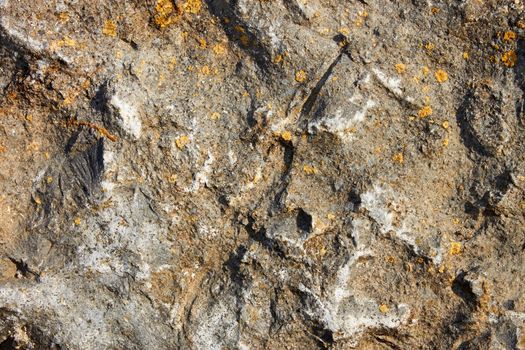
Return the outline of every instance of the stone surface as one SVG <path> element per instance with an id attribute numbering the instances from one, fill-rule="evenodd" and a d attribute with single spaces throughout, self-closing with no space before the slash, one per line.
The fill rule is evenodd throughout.
<path id="1" fill-rule="evenodd" d="M 0 349 L 525 349 L 525 98 L 525 9 L 523 1 L 331 0 L 150 0 L 144 1 L 0 0 Z"/>

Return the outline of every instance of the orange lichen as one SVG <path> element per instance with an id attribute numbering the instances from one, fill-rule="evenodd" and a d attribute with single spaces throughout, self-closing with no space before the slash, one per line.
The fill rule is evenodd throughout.
<path id="1" fill-rule="evenodd" d="M 210 117 L 212 120 L 216 120 L 220 119 L 221 116 L 220 113 L 216 112 L 213 112 Z"/>
<path id="2" fill-rule="evenodd" d="M 404 158 L 403 153 L 400 152 L 400 153 L 395 154 L 392 158 L 393 161 L 399 163 L 399 164 L 403 164 L 404 162 Z"/>
<path id="3" fill-rule="evenodd" d="M 504 33 L 503 40 L 506 41 L 512 41 L 516 39 L 516 33 L 512 31 L 507 31 Z"/>
<path id="4" fill-rule="evenodd" d="M 444 129 L 448 129 L 450 126 L 449 122 L 448 121 L 444 121 L 442 124 L 442 126 Z"/>
<path id="5" fill-rule="evenodd" d="M 510 67 L 508 68 L 514 67 L 517 61 L 517 57 L 516 52 L 511 50 L 506 52 L 502 55 L 501 60 L 505 66 Z"/>
<path id="6" fill-rule="evenodd" d="M 175 142 L 177 147 L 181 150 L 183 150 L 188 143 L 189 145 L 190 140 L 188 136 L 186 135 L 181 135 L 181 136 L 177 138 Z"/>
<path id="7" fill-rule="evenodd" d="M 449 254 L 452 255 L 457 255 L 461 253 L 462 251 L 462 246 L 460 242 L 458 242 L 452 241 L 450 244 Z"/>
<path id="8" fill-rule="evenodd" d="M 102 28 L 102 33 L 107 36 L 114 37 L 116 36 L 117 27 L 116 23 L 111 20 L 106 20 L 104 23 L 103 30 Z"/>
<path id="9" fill-rule="evenodd" d="M 470 56 L 468 52 L 463 52 L 462 56 L 464 60 L 465 59 L 466 60 L 470 58 Z"/>
<path id="10" fill-rule="evenodd" d="M 272 62 L 275 64 L 278 64 L 282 62 L 283 60 L 283 56 L 280 54 L 279 54 L 275 56 Z"/>
<path id="11" fill-rule="evenodd" d="M 173 71 L 174 70 L 176 65 L 177 65 L 177 59 L 175 58 L 171 58 L 168 65 L 168 69 L 171 71 Z"/>
<path id="12" fill-rule="evenodd" d="M 188 13 L 194 14 L 198 14 L 200 11 L 202 7 L 202 1 L 200 0 L 187 0 L 183 6 L 184 11 Z"/>
<path id="13" fill-rule="evenodd" d="M 168 182 L 172 184 L 175 184 L 177 181 L 177 175 L 175 174 L 171 174 L 168 178 Z"/>
<path id="14" fill-rule="evenodd" d="M 224 45 L 218 43 L 213 46 L 212 51 L 213 51 L 215 55 L 220 56 L 224 55 L 226 53 L 226 49 Z"/>
<path id="15" fill-rule="evenodd" d="M 202 74 L 207 75 L 211 74 L 210 73 L 210 68 L 206 65 L 204 65 L 200 70 Z"/>
<path id="16" fill-rule="evenodd" d="M 440 83 L 443 83 L 447 81 L 448 80 L 448 76 L 447 72 L 441 69 L 440 69 L 435 72 L 435 76 L 436 80 Z"/>
<path id="17" fill-rule="evenodd" d="M 429 42 L 425 45 L 425 49 L 429 51 L 433 50 L 435 48 L 435 44 L 434 44 L 430 42 Z"/>
<path id="18" fill-rule="evenodd" d="M 389 309 L 388 305 L 384 304 L 381 304 L 379 307 L 379 311 L 384 314 L 385 313 L 389 312 Z"/>
<path id="19" fill-rule="evenodd" d="M 347 27 L 341 27 L 338 32 L 343 35 L 347 37 L 348 37 L 350 33 L 350 29 Z"/>
<path id="20" fill-rule="evenodd" d="M 427 75 L 429 74 L 430 70 L 428 67 L 424 66 L 422 69 L 422 74 L 426 76 Z"/>
<path id="21" fill-rule="evenodd" d="M 156 25 L 160 28 L 164 28 L 172 24 L 176 21 L 177 17 L 175 15 L 180 15 L 179 9 L 175 6 L 171 0 L 158 0 L 156 4 L 155 9 L 154 21 Z"/>
<path id="22" fill-rule="evenodd" d="M 81 219 L 78 217 L 77 216 L 74 220 L 74 224 L 77 226 L 81 224 Z"/>
<path id="23" fill-rule="evenodd" d="M 69 14 L 66 12 L 59 12 L 57 15 L 59 19 L 63 22 L 67 22 L 69 19 Z"/>
<path id="24" fill-rule="evenodd" d="M 282 135 L 280 135 L 283 140 L 287 141 L 291 141 L 292 139 L 292 135 L 289 131 L 285 131 L 280 134 Z"/>
<path id="25" fill-rule="evenodd" d="M 400 74 L 404 73 L 406 71 L 406 67 L 405 64 L 401 63 L 399 63 L 395 65 L 395 67 L 396 71 Z"/>
<path id="26" fill-rule="evenodd" d="M 32 199 L 34 199 L 34 201 L 37 205 L 41 205 L 42 201 L 41 201 L 40 197 L 36 196 Z"/>
<path id="27" fill-rule="evenodd" d="M 49 184 L 51 184 L 53 182 L 53 178 L 52 176 L 48 176 L 46 179 L 46 183 Z"/>
<path id="28" fill-rule="evenodd" d="M 429 106 L 425 106 L 418 111 L 418 115 L 420 118 L 424 118 L 429 116 L 432 115 L 432 108 Z"/>
<path id="29" fill-rule="evenodd" d="M 303 170 L 306 174 L 311 175 L 318 173 L 316 168 L 310 165 L 304 165 L 303 168 Z"/>
<path id="30" fill-rule="evenodd" d="M 440 12 L 441 11 L 440 9 L 436 7 L 432 7 L 431 9 L 431 13 L 435 15 L 436 14 Z"/>
<path id="31" fill-rule="evenodd" d="M 206 49 L 207 47 L 207 43 L 205 39 L 203 38 L 197 38 L 197 42 L 199 43 L 199 47 L 202 49 Z"/>
<path id="32" fill-rule="evenodd" d="M 300 83 L 305 82 L 307 78 L 307 74 L 304 70 L 300 70 L 295 73 L 295 80 Z"/>
<path id="33" fill-rule="evenodd" d="M 449 139 L 447 138 L 445 138 L 442 143 L 443 145 L 443 147 L 448 147 L 449 143 Z"/>

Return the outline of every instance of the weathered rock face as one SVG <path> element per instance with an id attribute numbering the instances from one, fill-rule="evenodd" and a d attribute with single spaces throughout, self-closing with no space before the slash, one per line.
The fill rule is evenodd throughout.
<path id="1" fill-rule="evenodd" d="M 0 0 L 0 349 L 525 349 L 525 8 L 522 0 L 449 1 L 265 0 L 31 1 Z"/>

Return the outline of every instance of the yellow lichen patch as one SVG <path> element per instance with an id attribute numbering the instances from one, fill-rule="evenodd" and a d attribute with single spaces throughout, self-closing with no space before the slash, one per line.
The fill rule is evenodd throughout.
<path id="1" fill-rule="evenodd" d="M 49 184 L 51 184 L 53 182 L 53 178 L 52 176 L 48 176 L 46 179 L 46 183 Z"/>
<path id="2" fill-rule="evenodd" d="M 184 3 L 183 7 L 184 11 L 188 13 L 194 14 L 198 14 L 200 11 L 202 7 L 202 3 L 201 0 L 188 0 Z"/>
<path id="3" fill-rule="evenodd" d="M 341 27 L 338 32 L 343 35 L 348 37 L 350 33 L 350 29 L 347 27 Z"/>
<path id="4" fill-rule="evenodd" d="M 184 149 L 187 144 L 189 144 L 190 140 L 188 136 L 186 135 L 182 135 L 176 139 L 176 145 L 180 150 Z"/>
<path id="5" fill-rule="evenodd" d="M 34 201 L 37 205 L 41 205 L 42 201 L 41 201 L 40 197 L 36 196 L 34 197 Z"/>
<path id="6" fill-rule="evenodd" d="M 422 74 L 426 76 L 427 75 L 429 74 L 430 70 L 428 67 L 424 66 L 422 69 Z"/>
<path id="7" fill-rule="evenodd" d="M 29 115 L 26 115 L 25 119 L 29 122 L 32 122 L 33 120 L 33 116 L 31 114 L 27 114 Z"/>
<path id="8" fill-rule="evenodd" d="M 510 67 L 508 68 L 514 67 L 517 61 L 517 56 L 515 52 L 511 50 L 506 52 L 502 55 L 501 60 L 505 66 Z"/>
<path id="9" fill-rule="evenodd" d="M 448 147 L 449 143 L 449 139 L 447 138 L 445 138 L 442 143 L 443 145 L 443 147 Z"/>
<path id="10" fill-rule="evenodd" d="M 463 52 L 463 53 L 462 55 L 463 59 L 467 60 L 471 57 L 470 56 L 468 52 Z"/>
<path id="11" fill-rule="evenodd" d="M 287 141 L 291 141 L 292 139 L 292 135 L 289 131 L 285 131 L 280 134 L 282 135 L 280 135 L 283 140 Z"/>
<path id="12" fill-rule="evenodd" d="M 447 81 L 448 80 L 448 76 L 447 72 L 441 69 L 440 69 L 436 71 L 434 75 L 436 79 L 439 83 L 443 83 Z"/>
<path id="13" fill-rule="evenodd" d="M 221 116 L 220 113 L 216 112 L 213 112 L 210 117 L 212 120 L 216 120 L 220 119 Z"/>
<path id="14" fill-rule="evenodd" d="M 210 73 L 210 68 L 206 65 L 202 67 L 201 68 L 200 70 L 203 75 L 209 75 Z"/>
<path id="15" fill-rule="evenodd" d="M 59 19 L 63 22 L 67 22 L 69 19 L 69 14 L 66 12 L 59 12 L 57 15 Z"/>
<path id="16" fill-rule="evenodd" d="M 78 217 L 77 216 L 74 220 L 74 224 L 78 226 L 79 225 L 81 224 L 81 219 Z"/>
<path id="17" fill-rule="evenodd" d="M 216 56 L 221 56 L 225 54 L 226 54 L 226 50 L 225 46 L 219 43 L 213 46 L 212 50 Z"/>
<path id="18" fill-rule="evenodd" d="M 426 50 L 430 51 L 434 49 L 435 48 L 435 44 L 434 44 L 430 42 L 428 43 L 424 46 Z"/>
<path id="19" fill-rule="evenodd" d="M 171 58 L 168 64 L 168 68 L 171 72 L 172 71 L 174 70 L 176 65 L 177 65 L 177 59 L 175 58 Z"/>
<path id="20" fill-rule="evenodd" d="M 425 106 L 418 111 L 418 115 L 420 118 L 424 118 L 429 116 L 432 115 L 432 108 L 429 106 Z"/>
<path id="21" fill-rule="evenodd" d="M 154 21 L 156 25 L 160 28 L 164 28 L 174 23 L 176 19 L 174 16 L 178 11 L 171 0 L 158 0 L 156 4 L 155 9 Z"/>
<path id="22" fill-rule="evenodd" d="M 278 64 L 282 62 L 283 60 L 283 56 L 280 54 L 279 54 L 274 57 L 272 62 L 275 64 Z"/>
<path id="23" fill-rule="evenodd" d="M 440 9 L 436 7 L 432 7 L 431 9 L 431 13 L 435 15 L 436 14 L 437 14 L 441 11 Z"/>
<path id="24" fill-rule="evenodd" d="M 307 78 L 307 74 L 304 70 L 300 70 L 295 73 L 295 80 L 300 83 L 305 82 Z"/>
<path id="25" fill-rule="evenodd" d="M 111 20 L 106 20 L 102 29 L 102 33 L 107 36 L 113 37 L 117 36 L 116 35 L 117 26 L 116 23 Z"/>
<path id="26" fill-rule="evenodd" d="M 506 31 L 503 37 L 504 41 L 512 41 L 516 39 L 516 33 L 512 31 Z"/>
<path id="27" fill-rule="evenodd" d="M 403 164 L 404 160 L 404 158 L 403 153 L 399 152 L 401 153 L 396 153 L 392 158 L 393 161 L 399 163 L 399 164 Z"/>
<path id="28" fill-rule="evenodd" d="M 197 42 L 199 43 L 199 47 L 202 49 L 206 49 L 207 47 L 207 43 L 205 39 L 203 38 L 197 38 Z"/>
<path id="29" fill-rule="evenodd" d="M 317 173 L 317 169 L 314 167 L 310 165 L 305 165 L 303 166 L 303 170 L 306 174 L 310 175 L 315 174 Z"/>
<path id="30" fill-rule="evenodd" d="M 175 174 L 171 174 L 168 178 L 168 182 L 172 184 L 175 184 L 177 181 L 177 175 Z"/>
<path id="31" fill-rule="evenodd" d="M 448 121 L 444 121 L 442 124 L 442 126 L 444 129 L 448 129 L 450 127 L 450 123 Z"/>
<path id="32" fill-rule="evenodd" d="M 406 67 L 405 64 L 401 63 L 399 63 L 395 65 L 395 67 L 396 71 L 400 74 L 404 73 L 406 71 Z"/>
<path id="33" fill-rule="evenodd" d="M 389 309 L 388 305 L 384 304 L 381 304 L 379 307 L 379 311 L 384 314 L 385 313 L 389 312 Z"/>
<path id="34" fill-rule="evenodd" d="M 452 241 L 450 244 L 449 254 L 452 255 L 457 255 L 461 253 L 462 251 L 462 246 L 460 242 L 458 242 Z"/>

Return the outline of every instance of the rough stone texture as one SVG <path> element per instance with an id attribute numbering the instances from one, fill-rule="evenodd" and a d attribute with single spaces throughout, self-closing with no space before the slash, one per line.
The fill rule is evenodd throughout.
<path id="1" fill-rule="evenodd" d="M 48 0 L 0 0 L 0 349 L 525 349 L 525 12 L 523 0 L 307 0 Z"/>

